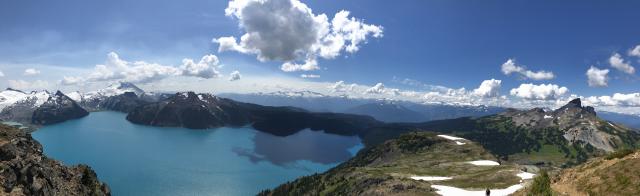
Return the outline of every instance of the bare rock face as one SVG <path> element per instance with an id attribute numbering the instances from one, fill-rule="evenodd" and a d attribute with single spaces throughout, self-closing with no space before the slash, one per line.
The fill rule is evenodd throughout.
<path id="1" fill-rule="evenodd" d="M 606 151 L 612 151 L 618 148 L 624 147 L 624 143 L 626 138 L 632 137 L 636 138 L 638 136 L 631 130 L 614 124 L 601 119 L 597 116 L 593 107 L 587 106 L 582 106 L 581 100 L 578 98 L 571 101 L 561 108 L 551 111 L 546 110 L 539 108 L 535 108 L 530 110 L 524 111 L 515 110 L 511 109 L 500 114 L 511 118 L 516 125 L 534 129 L 557 128 L 564 133 L 564 138 L 571 142 L 581 141 L 589 144 L 596 148 Z"/>
<path id="2" fill-rule="evenodd" d="M 95 196 L 110 195 L 110 191 L 107 185 L 99 181 L 95 173 L 89 166 L 81 165 L 70 167 L 65 166 L 57 160 L 50 159 L 43 155 L 42 150 L 42 146 L 27 133 L 5 125 L 0 125 L 0 195 L 91 195 Z"/>

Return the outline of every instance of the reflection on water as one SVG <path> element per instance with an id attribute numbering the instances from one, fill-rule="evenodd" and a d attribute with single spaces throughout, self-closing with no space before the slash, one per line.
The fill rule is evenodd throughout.
<path id="1" fill-rule="evenodd" d="M 332 164 L 342 162 L 352 157 L 351 148 L 361 148 L 360 140 L 356 137 L 348 137 L 323 133 L 307 129 L 286 137 L 281 137 L 258 131 L 253 139 L 254 145 L 252 150 L 245 148 L 234 148 L 233 150 L 237 155 L 248 157 L 252 162 L 267 161 L 273 164 L 283 166 L 289 166 L 299 160 L 305 160 L 317 163 L 326 164 Z"/>
<path id="2" fill-rule="evenodd" d="M 332 135 L 317 131 L 304 130 L 288 137 L 279 137 L 256 131 L 250 127 L 195 130 L 180 128 L 165 128 L 135 125 L 125 120 L 125 114 L 113 112 L 95 112 L 84 118 L 44 127 L 31 134 L 43 145 L 45 154 L 68 165 L 83 163 L 92 167 L 100 179 L 108 184 L 115 195 L 253 195 L 259 191 L 273 187 L 301 176 L 323 172 L 350 158 L 354 151 L 362 147 L 358 138 Z"/>

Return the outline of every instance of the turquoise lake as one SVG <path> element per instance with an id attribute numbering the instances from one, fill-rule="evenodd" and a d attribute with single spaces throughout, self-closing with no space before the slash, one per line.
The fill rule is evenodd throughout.
<path id="1" fill-rule="evenodd" d="M 302 176 L 325 171 L 350 158 L 363 147 L 359 138 L 327 134 L 320 131 L 304 130 L 288 137 L 280 137 L 257 131 L 250 127 L 232 128 L 221 128 L 202 130 L 193 130 L 182 128 L 163 128 L 137 125 L 127 122 L 124 113 L 110 112 L 95 112 L 84 118 L 44 127 L 32 133 L 33 137 L 41 143 L 47 156 L 62 161 L 65 165 L 87 164 L 95 170 L 101 180 L 107 183 L 115 195 L 254 195 L 261 190 L 267 189 Z"/>

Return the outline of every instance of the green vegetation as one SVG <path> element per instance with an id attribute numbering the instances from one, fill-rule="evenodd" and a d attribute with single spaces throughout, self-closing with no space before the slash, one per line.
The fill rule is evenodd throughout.
<path id="1" fill-rule="evenodd" d="M 624 157 L 634 152 L 634 150 L 630 149 L 621 149 L 623 150 L 619 150 L 609 154 L 604 158 L 607 160 L 615 159 Z"/>
<path id="2" fill-rule="evenodd" d="M 568 142 L 564 137 L 565 132 L 560 130 L 558 126 L 538 127 L 516 126 L 511 117 L 499 115 L 494 115 L 474 119 L 470 118 L 463 118 L 435 121 L 417 124 L 391 124 L 370 129 L 368 134 L 363 139 L 366 145 L 375 145 L 392 138 L 396 138 L 405 133 L 416 131 L 434 131 L 445 134 L 456 135 L 478 143 L 502 160 L 524 164 L 533 164 L 541 166 L 558 167 L 564 168 L 580 164 L 592 157 L 604 155 L 604 151 L 597 149 L 589 144 L 581 141 Z M 606 133 L 614 134 L 621 139 L 613 141 L 615 146 L 621 148 L 635 148 L 640 140 L 639 135 L 625 132 L 614 127 L 603 121 L 601 129 Z"/>
<path id="3" fill-rule="evenodd" d="M 431 187 L 432 183 L 463 188 L 490 188 L 494 189 L 503 188 L 519 183 L 520 178 L 515 175 L 519 172 L 517 165 L 505 164 L 498 166 L 477 166 L 467 163 L 468 161 L 481 160 L 496 160 L 496 158 L 477 143 L 471 142 L 464 145 L 457 145 L 452 141 L 438 137 L 434 133 L 426 132 L 403 134 L 396 139 L 365 148 L 354 158 L 324 173 L 304 177 L 282 185 L 275 189 L 262 192 L 261 195 L 303 195 L 307 194 L 316 195 L 389 195 L 397 194 L 408 195 L 436 195 Z M 413 180 L 411 176 L 449 176 L 454 178 L 450 180 L 433 182 Z"/>
<path id="4" fill-rule="evenodd" d="M 547 171 L 543 170 L 535 177 L 533 182 L 528 190 L 527 195 L 532 196 L 549 196 L 553 195 L 553 192 L 551 188 L 551 181 Z"/>

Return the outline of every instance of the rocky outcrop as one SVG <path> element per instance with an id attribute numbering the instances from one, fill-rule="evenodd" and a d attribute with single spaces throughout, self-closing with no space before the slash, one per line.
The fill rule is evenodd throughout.
<path id="1" fill-rule="evenodd" d="M 42 146 L 27 133 L 5 125 L 0 125 L 0 195 L 93 195 L 97 196 L 104 195 L 110 195 L 110 191 L 107 185 L 99 181 L 95 173 L 89 166 L 81 165 L 70 167 L 64 166 L 61 162 L 51 159 L 42 154 Z"/>
<path id="2" fill-rule="evenodd" d="M 597 116 L 593 107 L 582 105 L 581 100 L 578 98 L 569 102 L 564 106 L 552 111 L 550 111 L 539 108 L 523 111 L 511 109 L 499 115 L 511 118 L 511 121 L 517 125 L 528 128 L 541 130 L 549 128 L 556 128 L 562 131 L 565 139 L 571 142 L 580 141 L 591 145 L 596 148 L 607 151 L 612 151 L 619 148 L 624 148 L 627 142 L 640 139 L 636 133 L 629 129 L 601 119 Z"/>
<path id="3" fill-rule="evenodd" d="M 40 125 L 47 125 L 62 122 L 67 120 L 81 118 L 88 115 L 89 113 L 70 98 L 58 90 L 54 95 L 49 97 L 47 101 L 34 110 L 32 117 L 32 123 Z"/>

